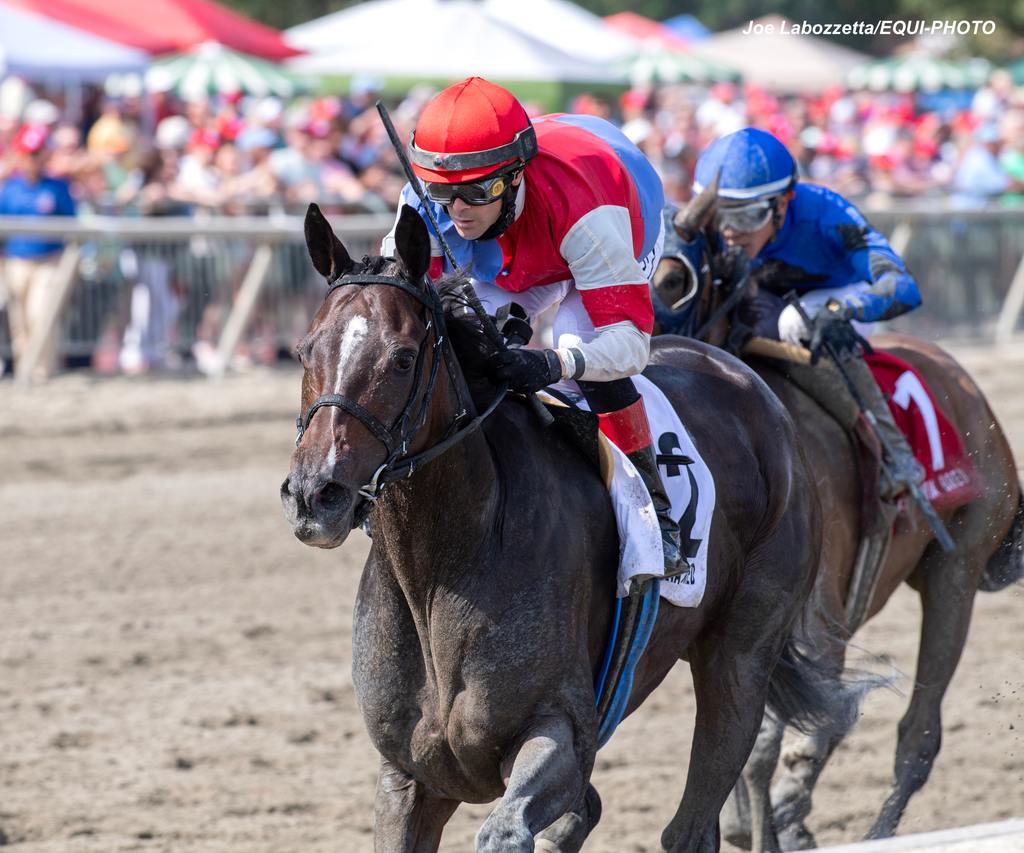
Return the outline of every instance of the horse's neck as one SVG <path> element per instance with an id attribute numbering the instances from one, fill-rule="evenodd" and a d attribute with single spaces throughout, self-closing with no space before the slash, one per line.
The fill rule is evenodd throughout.
<path id="1" fill-rule="evenodd" d="M 374 546 L 384 558 L 413 610 L 426 605 L 439 591 L 455 587 L 466 570 L 478 565 L 492 530 L 499 487 L 497 469 L 482 429 L 427 465 L 408 480 L 398 481 L 388 487 L 373 521 Z"/>

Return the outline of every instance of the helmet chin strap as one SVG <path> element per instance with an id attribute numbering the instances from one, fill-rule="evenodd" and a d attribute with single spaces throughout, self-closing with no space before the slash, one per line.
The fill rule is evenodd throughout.
<path id="1" fill-rule="evenodd" d="M 477 240 L 493 240 L 503 234 L 515 219 L 516 207 L 515 201 L 520 185 L 513 183 L 513 176 L 517 173 L 513 172 L 509 177 L 508 183 L 501 197 L 501 210 L 497 219 Z"/>
<path id="2" fill-rule="evenodd" d="M 779 202 L 783 196 L 779 195 L 771 204 L 772 214 L 772 233 L 768 241 L 769 243 L 775 240 L 779 233 L 784 222 L 784 216 L 780 213 L 779 206 Z"/>

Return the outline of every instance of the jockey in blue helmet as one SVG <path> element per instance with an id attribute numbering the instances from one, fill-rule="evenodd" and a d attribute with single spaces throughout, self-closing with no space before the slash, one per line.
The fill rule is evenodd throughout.
<path id="1" fill-rule="evenodd" d="M 858 337 L 850 321 L 867 324 L 891 319 L 917 307 L 922 302 L 917 284 L 884 236 L 871 227 L 852 203 L 827 188 L 798 182 L 795 159 L 774 135 L 755 128 L 745 128 L 716 140 L 701 154 L 696 167 L 694 187 L 698 192 L 718 180 L 715 224 L 721 248 L 739 247 L 750 260 L 751 272 L 757 283 L 736 314 L 758 336 L 810 347 L 815 364 L 826 342 L 843 354 L 859 355 Z M 924 476 L 863 359 L 854 356 L 844 363 L 860 395 L 872 411 L 891 451 L 883 469 L 883 492 L 887 497 L 899 494 L 911 482 L 920 483 Z M 850 429 L 859 412 L 839 374 L 827 361 L 811 368 L 792 365 L 791 378 Z M 698 267 L 703 248 L 700 235 L 692 242 L 666 240 L 664 257 L 674 258 L 684 272 Z M 798 295 L 802 310 L 782 297 L 792 290 Z M 659 321 L 666 327 L 664 307 L 657 298 Z"/>

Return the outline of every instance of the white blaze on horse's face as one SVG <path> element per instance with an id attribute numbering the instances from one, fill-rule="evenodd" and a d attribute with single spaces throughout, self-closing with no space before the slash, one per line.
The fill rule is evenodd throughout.
<path id="1" fill-rule="evenodd" d="M 344 371 L 361 344 L 366 338 L 368 331 L 368 323 L 365 317 L 355 316 L 348 322 L 340 342 L 334 393 L 341 394 L 341 382 Z"/>
<path id="2" fill-rule="evenodd" d="M 355 315 L 347 324 L 340 343 L 336 368 L 335 383 L 333 391 L 336 395 L 341 393 L 341 382 L 345 371 L 359 347 L 366 338 L 368 331 L 368 323 L 365 317 Z M 330 444 L 325 465 L 327 471 L 333 471 L 337 461 L 337 445 L 333 439 Z M 336 414 L 337 410 L 333 410 L 332 415 Z"/>

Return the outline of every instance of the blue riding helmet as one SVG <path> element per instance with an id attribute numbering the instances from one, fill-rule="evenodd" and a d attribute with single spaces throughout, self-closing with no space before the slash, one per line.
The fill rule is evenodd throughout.
<path id="1" fill-rule="evenodd" d="M 795 161 L 784 145 L 773 135 L 763 130 L 747 127 L 718 139 L 705 149 L 696 163 L 694 188 L 697 192 L 712 183 L 721 169 L 718 198 L 727 202 L 749 202 L 778 195 L 790 189 L 796 181 L 797 169 Z"/>

